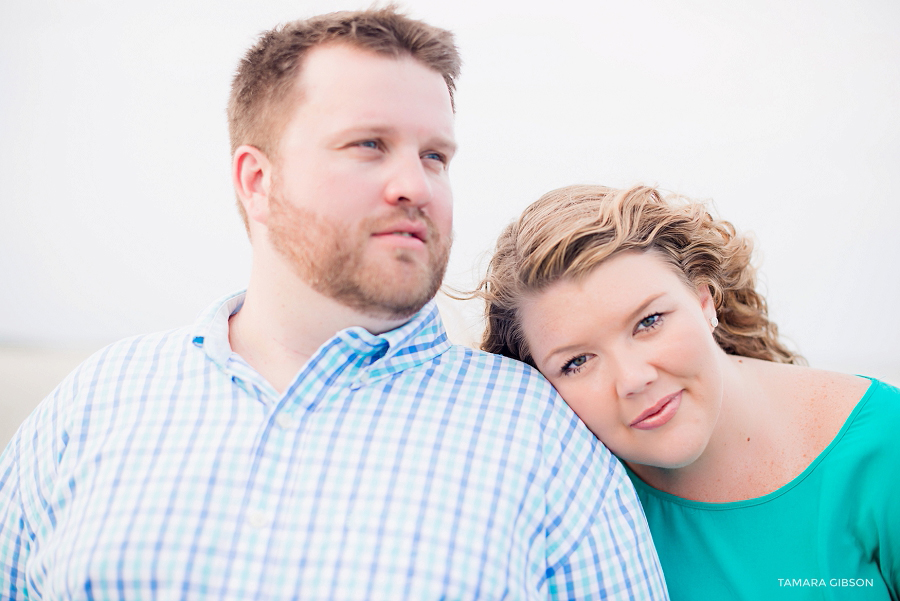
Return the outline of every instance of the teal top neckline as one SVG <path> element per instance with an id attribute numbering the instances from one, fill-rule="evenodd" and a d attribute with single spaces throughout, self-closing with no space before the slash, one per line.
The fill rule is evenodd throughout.
<path id="1" fill-rule="evenodd" d="M 713 511 L 726 511 L 759 505 L 772 501 L 794 489 L 810 476 L 840 442 L 856 418 L 874 394 L 876 381 L 866 376 L 858 376 L 870 380 L 868 388 L 846 419 L 839 431 L 832 440 L 814 459 L 802 472 L 776 490 L 757 497 L 738 501 L 722 502 L 707 502 L 688 499 L 662 491 L 646 483 L 627 465 L 622 462 L 636 489 L 660 498 L 668 502 L 700 510 Z"/>

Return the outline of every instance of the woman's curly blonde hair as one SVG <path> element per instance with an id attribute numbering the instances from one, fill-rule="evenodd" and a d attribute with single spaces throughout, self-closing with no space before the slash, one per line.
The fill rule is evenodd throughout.
<path id="1" fill-rule="evenodd" d="M 637 186 L 624 191 L 590 184 L 561 188 L 547 193 L 525 210 L 518 220 L 507 227 L 501 235 L 478 293 L 486 302 L 486 326 L 481 345 L 483 350 L 508 356 L 535 365 L 523 335 L 519 318 L 520 302 L 561 279 L 582 279 L 598 264 L 616 254 L 626 251 L 653 252 L 671 264 L 690 286 L 708 285 L 713 297 L 719 324 L 713 335 L 725 353 L 783 363 L 803 363 L 803 358 L 789 350 L 779 341 L 777 326 L 768 319 L 765 299 L 756 290 L 756 269 L 751 265 L 752 243 L 746 236 L 738 235 L 732 223 L 712 218 L 704 204 L 673 195 L 664 197 L 655 187 Z"/>

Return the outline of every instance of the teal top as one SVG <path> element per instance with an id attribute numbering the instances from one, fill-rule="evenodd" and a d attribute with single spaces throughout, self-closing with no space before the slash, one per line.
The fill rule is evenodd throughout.
<path id="1" fill-rule="evenodd" d="M 693 599 L 711 600 L 830 599 L 897 600 L 900 593 L 900 390 L 874 379 L 834 439 L 800 475 L 774 492 L 749 500 L 725 503 L 707 503 L 688 500 L 653 489 L 628 470 L 645 511 L 673 601 Z"/>

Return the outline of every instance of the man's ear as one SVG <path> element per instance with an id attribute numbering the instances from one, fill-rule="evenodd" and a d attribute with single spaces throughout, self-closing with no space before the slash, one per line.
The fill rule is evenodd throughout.
<path id="1" fill-rule="evenodd" d="M 263 224 L 267 222 L 269 214 L 269 195 L 272 183 L 272 166 L 267 156 L 259 149 L 250 145 L 241 145 L 235 150 L 232 167 L 233 184 L 237 195 L 243 206 L 249 220 Z"/>

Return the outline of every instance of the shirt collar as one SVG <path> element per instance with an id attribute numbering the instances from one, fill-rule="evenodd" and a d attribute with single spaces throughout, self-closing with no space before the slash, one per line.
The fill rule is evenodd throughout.
<path id="1" fill-rule="evenodd" d="M 229 318 L 242 307 L 245 295 L 245 290 L 224 296 L 217 300 L 200 314 L 194 328 L 192 340 L 193 344 L 203 349 L 206 355 L 220 368 L 224 368 L 232 352 L 229 340 Z"/>
<path id="2" fill-rule="evenodd" d="M 381 334 L 375 335 L 360 327 L 352 327 L 339 332 L 335 337 L 352 337 L 357 340 L 356 345 L 364 344 L 371 350 L 367 352 L 361 346 L 354 349 L 359 355 L 368 354 L 371 358 L 367 365 L 357 373 L 353 383 L 355 388 L 370 382 L 410 368 L 430 360 L 448 350 L 451 345 L 444 328 L 436 302 L 433 300 L 428 303 L 406 323 L 397 328 Z"/>
<path id="3" fill-rule="evenodd" d="M 430 360 L 448 350 L 451 345 L 443 325 L 436 302 L 432 299 L 406 323 L 395 329 L 376 335 L 359 326 L 350 327 L 340 331 L 322 345 L 310 360 L 314 361 L 324 353 L 337 351 L 356 356 L 359 369 L 354 375 L 354 388 L 371 381 L 382 378 Z M 193 330 L 193 343 L 204 350 L 205 354 L 221 369 L 225 369 L 232 352 L 228 336 L 229 318 L 239 310 L 243 304 L 245 292 L 241 291 L 220 298 L 200 315 Z"/>

